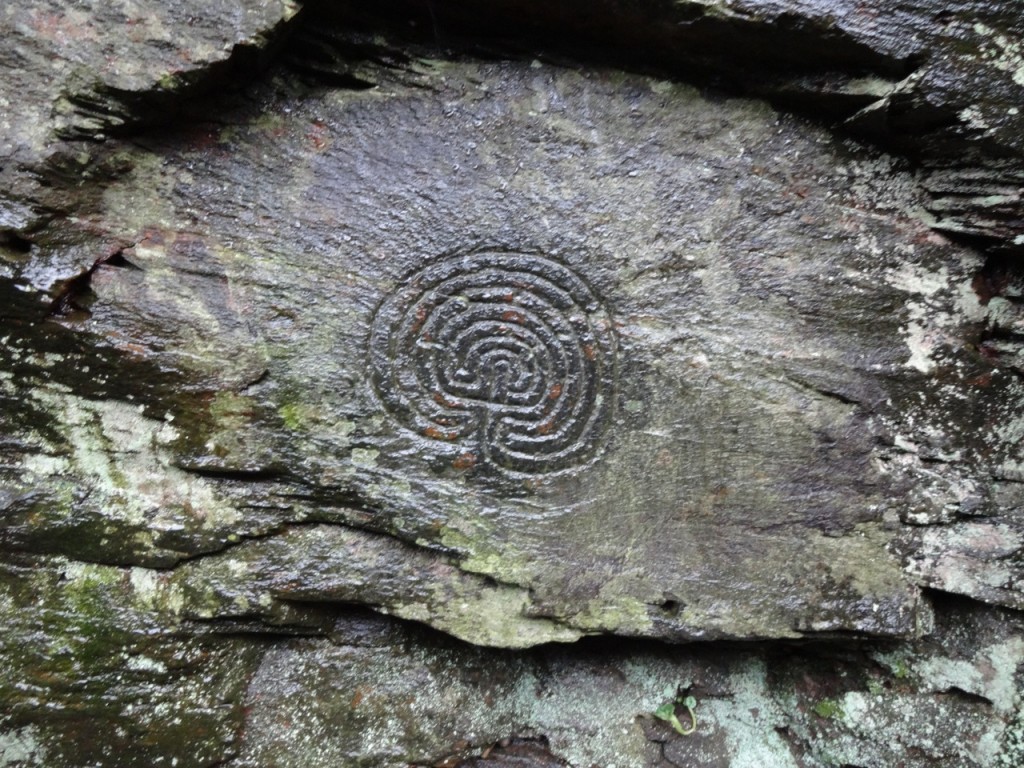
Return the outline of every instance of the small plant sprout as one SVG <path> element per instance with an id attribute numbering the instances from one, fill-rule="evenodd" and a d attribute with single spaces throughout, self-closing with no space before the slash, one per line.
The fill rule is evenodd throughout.
<path id="1" fill-rule="evenodd" d="M 672 700 L 658 707 L 652 714 L 657 718 L 663 720 L 670 724 L 675 731 L 681 735 L 688 735 L 694 733 L 697 727 L 697 722 L 694 710 L 697 704 L 696 699 L 691 695 L 680 693 Z M 676 713 L 676 709 L 679 705 L 686 709 L 689 727 L 684 727 Z"/>

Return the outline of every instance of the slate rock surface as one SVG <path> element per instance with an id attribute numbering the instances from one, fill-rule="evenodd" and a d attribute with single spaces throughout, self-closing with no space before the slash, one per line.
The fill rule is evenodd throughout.
<path id="1" fill-rule="evenodd" d="M 1022 490 L 1020 188 L 1018 14 L 1008 2 L 868 11 L 843 3 L 597 3 L 584 18 L 576 5 L 406 5 L 190 3 L 56 6 L 37 1 L 3 10 L 0 229 L 0 530 L 4 681 L 0 765 L 886 765 L 1016 765 L 1024 742 L 1020 719 Z M 651 713 L 693 695 L 699 729 L 681 736 Z"/>

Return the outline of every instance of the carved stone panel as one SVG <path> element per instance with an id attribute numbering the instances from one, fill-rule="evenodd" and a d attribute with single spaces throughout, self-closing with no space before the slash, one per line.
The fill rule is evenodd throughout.
<path id="1" fill-rule="evenodd" d="M 930 397 L 923 374 L 950 364 L 969 379 L 971 359 L 947 340 L 983 323 L 984 309 L 970 288 L 981 261 L 933 232 L 917 217 L 918 185 L 893 162 L 751 101 L 710 99 L 687 87 L 634 76 L 531 65 L 451 63 L 389 75 L 375 91 L 308 90 L 282 71 L 233 106 L 225 123 L 154 135 L 122 153 L 123 171 L 95 203 L 94 217 L 125 265 L 95 268 L 88 317 L 66 316 L 68 330 L 106 336 L 208 393 L 167 414 L 171 462 L 225 494 L 220 477 L 274 477 L 273 502 L 256 514 L 235 509 L 219 528 L 184 517 L 177 537 L 157 537 L 152 557 L 171 558 L 194 537 L 254 536 L 294 520 L 342 523 L 425 550 L 455 568 L 438 573 L 438 588 L 469 595 L 489 610 L 415 609 L 395 593 L 365 601 L 433 623 L 477 642 L 509 643 L 509 626 L 529 625 L 521 644 L 604 631 L 669 638 L 792 637 L 822 633 L 915 634 L 923 624 L 916 585 L 899 558 L 903 522 L 922 510 L 907 489 L 915 476 L 896 443 L 927 422 L 913 398 Z M 999 380 L 984 396 L 997 405 L 1013 382 Z M 55 258 L 74 259 L 86 246 L 63 245 Z M 276 555 L 301 568 L 302 551 Z M 254 571 L 276 567 L 254 555 Z"/>

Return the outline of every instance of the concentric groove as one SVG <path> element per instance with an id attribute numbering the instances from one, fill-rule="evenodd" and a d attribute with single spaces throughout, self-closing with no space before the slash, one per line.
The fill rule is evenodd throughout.
<path id="1" fill-rule="evenodd" d="M 571 269 L 548 258 L 524 254 L 486 252 L 440 260 L 409 276 L 378 308 L 373 320 L 370 343 L 370 363 L 373 386 L 385 409 L 405 427 L 426 438 L 457 444 L 461 450 L 460 466 L 486 466 L 511 474 L 545 474 L 577 466 L 593 458 L 612 419 L 617 387 L 617 345 L 611 317 L 589 285 Z"/>

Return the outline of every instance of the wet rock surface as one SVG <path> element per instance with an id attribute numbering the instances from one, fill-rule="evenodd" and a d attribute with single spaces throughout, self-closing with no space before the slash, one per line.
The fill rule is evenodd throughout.
<path id="1" fill-rule="evenodd" d="M 394 536 L 478 577 L 476 591 L 519 591 L 515 611 L 552 628 L 521 643 L 603 631 L 677 639 L 775 637 L 834 632 L 914 636 L 920 622 L 917 591 L 890 550 L 902 510 L 900 471 L 883 466 L 883 448 L 904 415 L 887 405 L 943 352 L 919 343 L 902 306 L 934 272 L 935 303 L 952 326 L 981 322 L 970 284 L 977 259 L 899 211 L 914 206 L 912 181 L 881 157 L 859 161 L 824 135 L 748 101 L 712 102 L 683 87 L 610 73 L 602 77 L 524 64 L 436 63 L 413 87 L 394 82 L 390 90 L 300 95 L 240 111 L 220 152 L 167 133 L 142 150 L 120 150 L 129 170 L 108 185 L 92 216 L 109 241 L 130 243 L 92 273 L 80 313 L 63 315 L 63 330 L 109 338 L 143 358 L 161 360 L 209 391 L 212 399 L 154 414 L 64 401 L 65 414 L 83 408 L 100 421 L 96 440 L 147 442 L 127 483 L 167 462 L 165 502 L 119 515 L 84 501 L 116 549 L 136 565 L 175 557 L 162 535 L 147 553 L 138 537 L 173 531 L 188 558 L 217 527 L 222 538 L 262 523 L 340 522 Z M 260 475 L 277 504 L 251 517 L 217 491 L 216 475 Z M 476 612 L 474 638 L 507 636 L 505 609 Z M 89 463 L 80 452 L 28 476 L 43 479 Z M 250 565 L 250 573 L 277 572 L 292 547 Z M 998 381 L 989 397 L 1006 408 L 1015 383 Z M 855 186 L 882 172 L 879 191 L 859 193 Z M 404 591 L 426 586 L 423 570 Z"/>
<path id="2" fill-rule="evenodd" d="M 933 13 L 880 10 L 890 29 L 840 5 L 652 4 L 644 20 L 609 2 L 584 27 L 568 3 L 524 21 L 502 2 L 471 24 L 459 3 L 441 4 L 431 17 L 396 3 L 371 16 L 342 4 L 189 7 L 53 10 L 41 2 L 6 11 L 4 101 L 19 104 L 5 124 L 0 212 L 0 529 L 4 683 L 0 765 L 85 765 L 1015 765 L 1020 759 L 1022 457 L 1016 124 L 1015 99 L 1015 15 L 999 3 Z M 693 696 L 696 731 L 679 735 L 660 715 Z M 647 57 L 603 47 L 612 40 L 649 43 Z M 814 46 L 831 52 L 817 66 L 843 76 L 810 78 Z"/>

